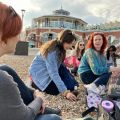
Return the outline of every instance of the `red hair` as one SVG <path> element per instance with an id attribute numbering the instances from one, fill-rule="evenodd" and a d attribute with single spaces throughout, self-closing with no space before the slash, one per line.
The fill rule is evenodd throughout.
<path id="1" fill-rule="evenodd" d="M 7 39 L 13 37 L 14 37 L 20 34 L 20 33 L 22 29 L 22 21 L 20 17 L 11 6 L 8 6 L 0 2 L 0 27 L 1 39 L 2 41 L 7 42 Z"/>
<path id="2" fill-rule="evenodd" d="M 98 35 L 102 36 L 103 42 L 103 44 L 100 51 L 101 54 L 104 54 L 104 52 L 107 46 L 107 40 L 104 34 L 100 32 L 95 32 L 91 34 L 88 41 L 86 45 L 86 49 L 92 48 L 95 49 L 93 43 L 94 36 Z"/>

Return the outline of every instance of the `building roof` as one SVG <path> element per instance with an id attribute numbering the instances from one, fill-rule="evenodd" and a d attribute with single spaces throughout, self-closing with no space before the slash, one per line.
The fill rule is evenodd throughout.
<path id="1" fill-rule="evenodd" d="M 62 9 L 61 7 L 61 9 L 53 11 L 53 14 L 56 15 L 64 15 L 69 16 L 70 14 L 70 12 Z"/>
<path id="2" fill-rule="evenodd" d="M 41 20 L 39 19 L 50 18 L 67 18 L 71 20 L 71 19 L 82 22 L 82 23 L 87 24 L 89 24 L 81 19 L 75 17 L 62 15 L 46 15 L 39 17 L 33 19 L 36 21 Z"/>
<path id="3" fill-rule="evenodd" d="M 61 5 L 61 9 L 60 9 L 53 11 L 53 14 L 51 15 L 46 15 L 35 18 L 33 20 L 37 21 L 41 19 L 48 18 L 68 18 L 69 20 L 73 20 L 72 19 L 83 23 L 84 24 L 89 24 L 87 23 L 81 19 L 71 16 L 70 17 L 70 12 L 63 9 L 62 10 L 62 6 Z"/>

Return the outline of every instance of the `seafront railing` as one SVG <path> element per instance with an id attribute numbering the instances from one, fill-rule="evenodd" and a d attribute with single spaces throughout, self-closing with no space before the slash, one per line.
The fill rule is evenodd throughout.
<path id="1" fill-rule="evenodd" d="M 36 26 L 32 27 L 26 28 L 26 30 L 35 29 L 41 29 L 39 28 L 44 29 L 69 29 L 78 31 L 83 32 L 85 32 L 89 31 L 87 32 L 92 31 L 100 31 L 104 32 L 105 30 L 105 32 L 110 31 L 120 31 L 120 26 L 109 27 L 105 26 L 93 26 L 85 27 L 77 28 L 63 27 L 56 27 L 58 26 L 50 27 L 46 27 L 48 26 L 44 27 L 46 26 L 41 27 Z"/>

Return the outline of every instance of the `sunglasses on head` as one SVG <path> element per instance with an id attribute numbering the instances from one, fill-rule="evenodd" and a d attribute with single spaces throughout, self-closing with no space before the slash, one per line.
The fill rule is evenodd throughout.
<path id="1" fill-rule="evenodd" d="M 12 16 L 17 16 L 17 14 L 13 7 L 11 6 L 9 6 L 10 14 L 11 12 Z"/>

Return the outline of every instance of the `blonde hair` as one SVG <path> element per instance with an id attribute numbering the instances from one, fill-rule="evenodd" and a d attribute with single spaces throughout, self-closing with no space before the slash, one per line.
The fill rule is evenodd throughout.
<path id="1" fill-rule="evenodd" d="M 75 46 L 76 56 L 78 57 L 79 56 L 79 52 L 80 50 L 79 46 L 81 42 L 84 43 L 84 42 L 80 40 L 78 41 L 77 42 Z M 81 54 L 83 55 L 85 48 L 81 51 Z"/>
<path id="2" fill-rule="evenodd" d="M 60 55 L 59 56 L 60 58 L 65 56 L 66 51 L 63 49 L 63 43 L 70 43 L 74 41 L 75 39 L 76 41 L 76 38 L 74 34 L 73 34 L 71 30 L 64 30 L 59 33 L 61 34 L 58 34 L 57 38 L 54 40 L 48 41 L 40 47 L 40 52 L 42 56 L 47 57 L 48 53 L 55 50 L 57 48 L 58 48 L 60 52 L 59 53 Z"/>

